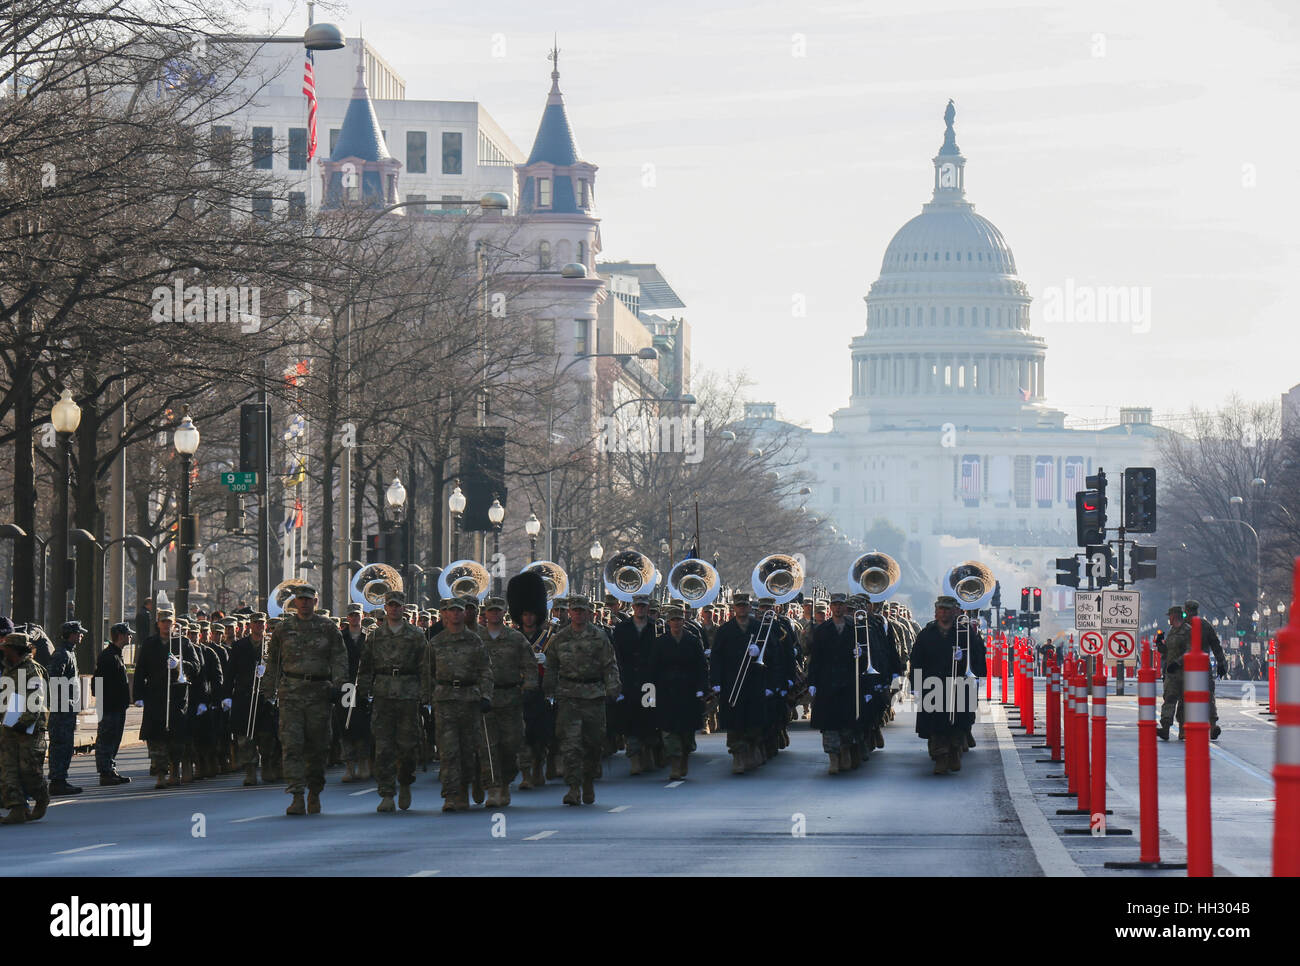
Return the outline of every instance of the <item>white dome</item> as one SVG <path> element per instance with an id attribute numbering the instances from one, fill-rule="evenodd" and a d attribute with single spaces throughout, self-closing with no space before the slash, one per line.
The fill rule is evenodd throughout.
<path id="1" fill-rule="evenodd" d="M 888 245 L 881 267 L 881 275 L 905 272 L 976 272 L 1014 275 L 1016 271 L 1013 254 L 998 228 L 985 218 L 966 207 L 943 207 L 928 204 L 925 210 L 902 226 Z"/>

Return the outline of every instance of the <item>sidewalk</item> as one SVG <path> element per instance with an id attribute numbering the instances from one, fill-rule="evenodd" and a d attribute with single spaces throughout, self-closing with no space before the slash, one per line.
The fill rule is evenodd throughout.
<path id="1" fill-rule="evenodd" d="M 74 755 L 93 754 L 97 733 L 98 719 L 94 707 L 79 712 L 74 740 Z M 144 744 L 138 737 L 144 710 L 133 705 L 127 709 L 126 723 L 121 744 L 121 749 Z"/>

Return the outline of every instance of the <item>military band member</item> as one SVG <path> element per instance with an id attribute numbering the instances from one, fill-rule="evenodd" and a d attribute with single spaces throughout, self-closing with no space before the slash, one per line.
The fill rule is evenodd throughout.
<path id="1" fill-rule="evenodd" d="M 231 675 L 232 721 L 236 734 L 236 764 L 245 771 L 244 786 L 255 786 L 258 782 L 258 767 L 260 758 L 263 781 L 272 782 L 282 779 L 281 751 L 278 736 L 278 710 L 271 704 L 266 676 L 266 618 L 263 612 L 253 612 L 248 625 L 249 633 L 235 642 L 231 650 Z M 253 708 L 254 690 L 257 694 L 256 712 Z"/>
<path id="2" fill-rule="evenodd" d="M 654 646 L 656 628 L 651 616 L 649 595 L 640 594 L 633 597 L 631 618 L 617 625 L 612 632 L 612 640 L 622 683 L 622 701 L 607 709 L 613 731 L 623 734 L 632 777 L 657 766 L 654 750 L 660 743 L 653 707 L 645 707 L 642 700 L 642 689 L 647 678 L 643 672 Z"/>
<path id="3" fill-rule="evenodd" d="M 440 610 L 442 629 L 432 641 L 433 700 L 444 812 L 469 810 L 469 784 L 478 779 L 475 770 L 480 750 L 486 755 L 492 751 L 485 746 L 483 714 L 491 708 L 494 691 L 493 668 L 487 651 L 477 634 L 466 627 L 466 604 L 461 598 L 442 599 Z"/>
<path id="4" fill-rule="evenodd" d="M 732 617 L 718 629 L 710 662 L 711 689 L 718 699 L 719 723 L 727 732 L 727 748 L 732 757 L 732 774 L 742 774 L 761 765 L 760 746 L 766 721 L 765 693 L 766 687 L 762 668 L 755 664 L 747 674 L 732 706 L 730 698 L 740 673 L 742 663 L 747 653 L 752 664 L 760 654 L 760 646 L 755 640 L 760 625 L 750 617 L 750 594 L 739 592 L 732 597 Z"/>
<path id="5" fill-rule="evenodd" d="M 319 814 L 321 793 L 325 783 L 325 769 L 329 751 L 331 710 L 347 683 L 347 653 L 335 622 L 315 614 L 317 591 L 308 585 L 296 588 L 293 603 L 297 614 L 286 613 L 271 635 L 268 659 L 270 687 L 277 703 L 287 793 L 293 796 L 285 815 Z M 304 789 L 308 798 L 304 805 Z"/>
<path id="6" fill-rule="evenodd" d="M 345 707 L 348 702 L 342 703 L 334 712 L 334 727 L 339 736 L 340 754 L 345 767 L 345 774 L 340 781 L 349 783 L 370 779 L 371 765 L 371 722 L 372 708 L 365 702 L 356 700 L 351 708 Z M 341 636 L 348 654 L 348 671 L 351 679 L 356 680 L 362 647 L 367 633 L 363 629 L 363 606 L 355 603 L 349 605 L 345 625 L 341 630 Z"/>
<path id="7" fill-rule="evenodd" d="M 423 632 L 402 616 L 403 594 L 390 591 L 385 597 L 385 621 L 365 637 L 358 659 L 355 712 L 363 706 L 371 706 L 375 751 L 375 775 L 381 801 L 376 811 L 383 813 L 409 809 L 420 740 L 420 706 L 430 703 L 432 692 L 430 651 Z"/>
<path id="8" fill-rule="evenodd" d="M 984 641 L 977 628 L 970 626 L 969 653 L 961 645 L 967 642 L 965 631 L 959 640 L 957 629 L 958 602 L 955 597 L 944 595 L 936 599 L 935 618 L 917 636 L 910 658 L 913 687 L 920 703 L 916 716 L 916 733 L 927 740 L 930 756 L 935 762 L 934 773 L 940 775 L 960 770 L 962 756 L 968 745 L 967 736 L 974 724 L 978 695 L 977 689 L 966 682 L 978 680 L 964 676 L 968 666 L 978 676 L 986 674 Z M 956 657 L 956 676 L 952 674 Z"/>
<path id="9" fill-rule="evenodd" d="M 522 696 L 524 724 L 524 742 L 520 749 L 520 767 L 522 771 L 520 790 L 543 786 L 549 777 L 554 777 L 555 741 L 555 714 L 553 703 L 546 700 L 539 686 L 546 673 L 546 652 L 552 632 L 545 610 L 523 607 L 518 612 L 518 628 L 532 650 L 538 667 L 539 689 L 524 692 Z M 548 761 L 551 765 L 551 771 L 548 775 Z"/>
<path id="10" fill-rule="evenodd" d="M 683 608 L 671 604 L 665 611 L 667 622 L 666 633 L 657 636 L 644 669 L 646 680 L 652 684 L 657 721 L 670 768 L 670 780 L 684 780 L 688 772 L 688 756 L 696 748 L 695 733 L 702 725 L 704 697 L 708 690 L 708 668 L 701 639 L 686 626 Z"/>
<path id="11" fill-rule="evenodd" d="M 157 610 L 157 633 L 141 644 L 137 653 L 133 686 L 135 705 L 143 709 L 139 737 L 146 742 L 158 788 L 180 784 L 189 731 L 188 710 L 190 681 L 198 675 L 199 667 L 194 655 L 183 642 L 183 638 L 174 631 L 174 611 L 164 608 Z"/>
<path id="12" fill-rule="evenodd" d="M 623 702 L 619 669 L 613 646 L 606 635 L 589 622 L 591 604 L 586 596 L 574 595 L 568 599 L 570 624 L 553 636 L 547 651 L 546 674 L 543 681 L 545 693 L 556 700 L 556 728 L 563 774 L 568 790 L 562 801 L 567 805 L 591 804 L 595 801 L 594 784 L 605 733 L 605 703 L 607 699 Z"/>
<path id="13" fill-rule="evenodd" d="M 823 749 L 829 760 L 828 773 L 834 775 L 853 767 L 853 747 L 858 740 L 854 698 L 854 653 L 856 646 L 854 622 L 847 617 L 848 601 L 846 594 L 836 593 L 830 597 L 830 619 L 817 628 L 812 642 L 808 669 L 809 693 L 812 699 L 811 726 L 822 733 Z"/>
<path id="14" fill-rule="evenodd" d="M 488 652 L 494 672 L 493 704 L 486 715 L 487 743 L 493 757 L 491 761 L 480 761 L 480 777 L 488 786 L 487 807 L 499 807 L 510 805 L 510 785 L 519 769 L 518 761 L 524 738 L 523 696 L 538 689 L 538 664 L 531 646 L 522 633 L 504 626 L 505 600 L 499 597 L 490 597 L 485 601 L 479 634 Z"/>

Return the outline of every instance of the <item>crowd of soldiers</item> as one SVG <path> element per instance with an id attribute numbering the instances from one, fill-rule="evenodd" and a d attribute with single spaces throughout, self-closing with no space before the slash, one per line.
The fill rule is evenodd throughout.
<path id="1" fill-rule="evenodd" d="M 831 774 L 853 771 L 880 747 L 907 669 L 947 679 L 960 659 L 984 674 L 982 637 L 958 638 L 955 600 L 940 597 L 933 622 L 922 630 L 904 606 L 841 594 L 780 605 L 772 598 L 736 593 L 725 603 L 693 609 L 643 596 L 594 602 L 581 594 L 547 602 L 544 592 L 521 597 L 538 603 L 510 607 L 502 597 L 442 599 L 437 611 L 419 611 L 399 593 L 385 594 L 382 609 L 352 604 L 342 621 L 316 609 L 316 589 L 302 585 L 278 620 L 256 611 L 182 620 L 160 608 L 151 634 L 137 647 L 134 680 L 128 684 L 121 654 L 134 632 L 126 623 L 115 625 L 96 671 L 102 715 L 96 756 L 102 785 L 126 783 L 115 766 L 128 701 L 143 709 L 140 728 L 157 788 L 185 785 L 242 769 L 246 786 L 282 782 L 292 798 L 286 815 L 319 814 L 327 766 L 344 765 L 343 783 L 375 780 L 382 813 L 410 809 L 416 769 L 437 760 L 444 812 L 510 805 L 513 781 L 521 792 L 562 779 L 565 805 L 593 804 L 604 759 L 623 750 L 633 776 L 668 767 L 670 780 L 686 780 L 697 733 L 724 730 L 734 775 L 754 771 L 789 745 L 789 723 L 807 715 L 821 735 Z M 58 722 L 55 714 L 20 717 L 0 733 L 5 803 L 14 822 L 42 817 L 51 794 L 76 794 L 65 778 L 75 720 Z M 7 677 L 24 672 L 28 688 L 49 688 L 57 675 L 77 677 L 73 652 L 84 628 L 69 625 L 51 660 L 36 661 L 26 634 L 3 636 Z M 942 707 L 918 713 L 917 732 L 928 741 L 937 774 L 960 768 L 960 753 L 972 745 L 973 710 L 952 716 Z M 40 775 L 47 732 L 51 782 Z M 67 757 L 52 751 L 67 730 Z"/>

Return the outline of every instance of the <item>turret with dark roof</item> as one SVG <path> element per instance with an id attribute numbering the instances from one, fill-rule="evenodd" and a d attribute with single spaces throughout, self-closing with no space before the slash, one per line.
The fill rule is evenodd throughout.
<path id="1" fill-rule="evenodd" d="M 390 154 L 365 83 L 364 43 L 359 52 L 356 83 L 334 148 L 328 160 L 323 160 L 324 200 L 322 209 L 337 209 L 347 200 L 377 209 L 397 201 L 397 179 L 401 163 Z"/>
<path id="2" fill-rule="evenodd" d="M 529 213 L 592 214 L 594 207 L 594 175 L 597 167 L 583 160 L 566 113 L 563 97 L 559 88 L 558 49 L 553 49 L 548 57 L 554 62 L 551 74 L 552 84 L 535 140 L 527 161 L 517 168 L 520 179 L 520 211 Z"/>

